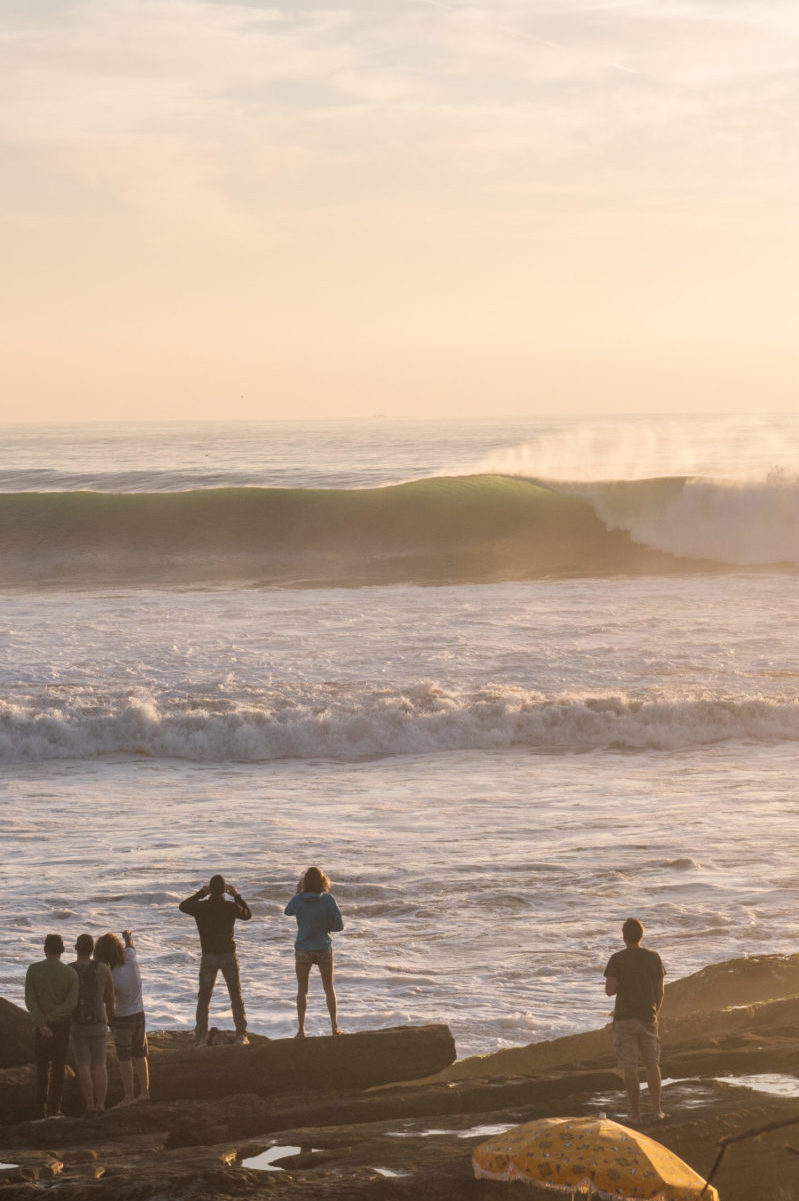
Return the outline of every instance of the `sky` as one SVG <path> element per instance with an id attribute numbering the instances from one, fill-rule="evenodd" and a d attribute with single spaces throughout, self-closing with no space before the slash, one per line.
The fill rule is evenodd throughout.
<path id="1" fill-rule="evenodd" d="M 271 418 L 584 413 L 775 412 L 796 409 L 799 354 L 795 325 L 799 302 L 799 10 L 792 0 L 361 0 L 338 6 L 313 0 L 3 0 L 0 4 L 0 155 L 2 159 L 0 420 Z"/>

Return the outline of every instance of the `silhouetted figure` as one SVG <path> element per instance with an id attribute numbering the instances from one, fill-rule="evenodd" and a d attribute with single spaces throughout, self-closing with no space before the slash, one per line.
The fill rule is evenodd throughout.
<path id="1" fill-rule="evenodd" d="M 330 1016 L 332 1034 L 342 1034 L 337 1023 L 337 1000 L 334 984 L 334 964 L 331 932 L 343 930 L 343 919 L 334 898 L 329 892 L 330 880 L 318 867 L 310 867 L 298 883 L 296 894 L 289 902 L 284 911 L 286 915 L 296 917 L 298 929 L 295 945 L 295 966 L 298 985 L 297 999 L 298 1027 L 297 1037 L 305 1037 L 305 1020 L 310 973 L 315 963 L 319 968 Z"/>
<path id="2" fill-rule="evenodd" d="M 623 923 L 622 934 L 626 948 L 612 955 L 605 969 L 605 990 L 607 995 L 616 997 L 613 1026 L 615 1049 L 619 1065 L 623 1072 L 629 1101 L 629 1124 L 636 1124 L 641 1122 L 639 1071 L 639 1058 L 643 1062 L 649 1091 L 649 1098 L 655 1120 L 660 1122 L 664 1117 L 661 1107 L 660 1041 L 658 1027 L 658 1014 L 664 997 L 664 968 L 659 955 L 640 946 L 644 931 L 642 923 L 633 917 Z"/>
<path id="3" fill-rule="evenodd" d="M 32 964 L 27 970 L 25 982 L 25 1004 L 36 1026 L 34 1044 L 36 1068 L 35 1120 L 43 1120 L 46 1116 L 60 1117 L 72 1015 L 78 1002 L 78 980 L 74 971 L 60 961 L 65 947 L 60 934 L 48 934 L 44 941 L 44 960 Z"/>
<path id="4" fill-rule="evenodd" d="M 91 957 L 95 942 L 90 934 L 79 934 L 75 942 L 76 961 L 69 965 L 78 976 L 78 1002 L 72 1015 L 72 1028 L 69 1039 L 78 1069 L 78 1082 L 88 1114 L 102 1113 L 105 1108 L 105 1099 L 108 1092 L 108 1069 L 105 1062 L 108 1049 L 108 1028 L 114 1024 L 114 987 L 111 981 L 111 968 Z"/>
<path id="5" fill-rule="evenodd" d="M 123 1088 L 121 1107 L 135 1102 L 134 1071 L 139 1086 L 138 1101 L 149 1100 L 149 1082 L 148 1051 L 140 969 L 131 930 L 124 930 L 121 938 L 110 932 L 100 937 L 95 945 L 94 956 L 110 968 L 114 992 L 114 1020 L 112 1029 Z"/>
<path id="6" fill-rule="evenodd" d="M 236 1043 L 248 1044 L 246 1015 L 242 998 L 239 967 L 234 936 L 234 925 L 237 920 L 250 920 L 252 916 L 250 909 L 234 887 L 226 884 L 223 876 L 218 874 L 212 877 L 208 886 L 204 886 L 178 905 L 181 911 L 194 917 L 198 928 L 202 951 L 199 975 L 199 986 L 195 1030 L 195 1046 L 205 1046 L 208 1032 L 209 1006 L 218 972 L 222 971 L 228 990 L 237 1034 Z M 232 899 L 226 900 L 226 894 Z"/>

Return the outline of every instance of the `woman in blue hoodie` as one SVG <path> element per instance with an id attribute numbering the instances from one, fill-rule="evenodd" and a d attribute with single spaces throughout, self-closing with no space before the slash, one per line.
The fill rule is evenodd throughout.
<path id="1" fill-rule="evenodd" d="M 296 917 L 298 929 L 295 945 L 295 962 L 298 985 L 297 999 L 298 1027 L 297 1037 L 305 1037 L 305 1018 L 311 967 L 316 963 L 319 967 L 330 1017 L 332 1033 L 337 1035 L 342 1033 L 337 1024 L 337 1001 L 334 985 L 334 968 L 331 932 L 343 930 L 343 920 L 337 905 L 329 891 L 330 879 L 317 867 L 310 867 L 298 883 L 297 892 L 285 908 L 285 914 Z"/>

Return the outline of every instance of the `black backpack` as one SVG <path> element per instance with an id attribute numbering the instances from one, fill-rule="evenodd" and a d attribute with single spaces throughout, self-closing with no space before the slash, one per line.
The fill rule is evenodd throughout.
<path id="1" fill-rule="evenodd" d="M 100 993 L 98 979 L 97 963 L 93 961 L 89 964 L 73 965 L 78 974 L 79 980 L 79 993 L 77 1007 L 73 1016 L 74 1022 L 79 1025 L 93 1025 L 105 1022 L 104 1000 Z"/>

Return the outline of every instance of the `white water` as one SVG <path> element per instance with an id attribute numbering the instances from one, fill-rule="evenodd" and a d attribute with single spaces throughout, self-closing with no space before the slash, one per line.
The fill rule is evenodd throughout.
<path id="1" fill-rule="evenodd" d="M 799 928 L 795 782 L 799 728 L 799 618 L 790 574 L 552 581 L 485 586 L 265 592 L 95 591 L 7 596 L 0 639 L 0 751 L 4 865 L 0 994 L 20 1004 L 25 964 L 38 957 L 44 932 L 60 929 L 69 945 L 79 932 L 133 927 L 138 937 L 150 1026 L 191 1026 L 198 959 L 196 931 L 176 904 L 216 869 L 231 877 L 252 905 L 255 917 L 238 938 L 251 1028 L 275 1036 L 293 1033 L 292 928 L 281 913 L 301 868 L 317 861 L 330 872 L 347 927 L 336 941 L 341 1024 L 347 1029 L 439 1020 L 451 1023 L 461 1054 L 546 1037 L 605 1021 L 608 1009 L 600 975 L 626 915 L 640 915 L 672 978 L 732 955 L 795 950 Z M 358 483 L 479 465 L 487 444 L 532 442 L 529 431 L 460 426 L 451 435 L 404 427 L 394 456 L 390 429 L 282 430 L 279 437 L 181 433 L 95 431 L 86 439 L 19 434 L 7 464 L 20 488 L 36 487 L 30 472 L 46 469 L 59 488 L 70 473 L 112 480 L 122 472 L 190 487 L 199 472 L 271 482 L 279 469 L 296 482 Z M 310 1030 L 327 1029 L 319 986 L 311 999 Z M 693 429 L 685 434 L 713 457 L 713 438 Z M 230 1025 L 222 992 L 216 992 L 214 1020 Z"/>

